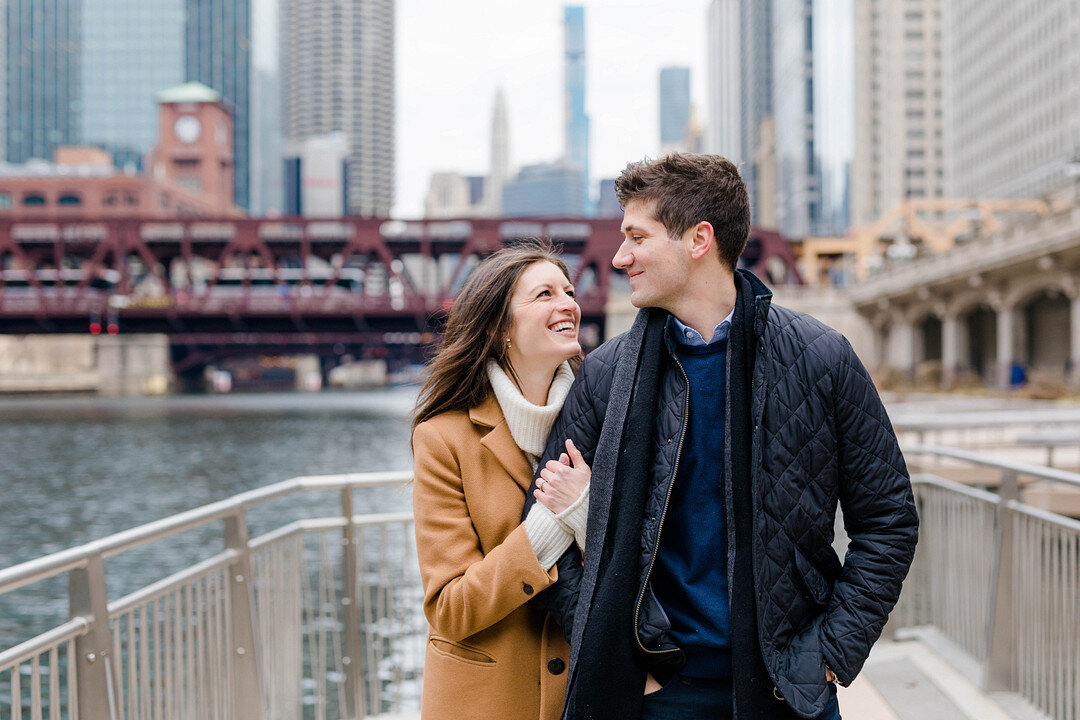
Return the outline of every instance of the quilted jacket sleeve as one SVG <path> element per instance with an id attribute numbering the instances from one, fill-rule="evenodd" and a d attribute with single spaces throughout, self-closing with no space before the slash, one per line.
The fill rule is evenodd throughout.
<path id="1" fill-rule="evenodd" d="M 603 360 L 604 353 L 599 349 L 585 359 L 554 426 L 537 470 L 543 468 L 547 461 L 558 458 L 564 450 L 566 437 L 572 439 L 588 464 L 592 465 L 606 408 L 607 388 L 612 370 Z M 558 579 L 537 597 L 550 610 L 562 627 L 568 642 L 571 636 L 582 572 L 582 555 L 575 543 L 556 562 Z M 534 500 L 530 490 L 525 509 L 526 514 Z"/>
<path id="2" fill-rule="evenodd" d="M 415 428 L 413 442 L 415 454 L 413 500 L 417 549 L 424 593 L 424 612 L 433 630 L 449 640 L 460 641 L 498 622 L 529 600 L 529 595 L 522 592 L 523 582 L 538 589 L 548 587 L 555 578 L 555 571 L 545 571 L 538 562 L 523 525 L 519 525 L 504 540 L 485 555 L 471 517 L 464 493 L 460 467 L 453 450 L 453 439 L 444 437 L 429 423 L 422 423 Z"/>
<path id="3" fill-rule="evenodd" d="M 841 338 L 840 362 L 834 366 L 834 404 L 839 470 L 839 497 L 850 542 L 840 577 L 836 583 L 822 627 L 822 646 L 827 663 L 844 686 L 851 682 L 860 670 L 900 594 L 901 586 L 913 559 L 918 531 L 918 519 L 907 468 L 889 419 L 871 379 L 846 339 Z"/>

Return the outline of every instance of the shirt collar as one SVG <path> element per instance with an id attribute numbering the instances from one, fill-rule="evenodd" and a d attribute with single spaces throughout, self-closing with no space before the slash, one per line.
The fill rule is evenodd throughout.
<path id="1" fill-rule="evenodd" d="M 671 316 L 680 342 L 690 346 L 707 346 L 727 339 L 733 317 L 734 309 L 713 329 L 711 341 L 707 342 L 698 331 L 686 325 L 673 315 Z"/>

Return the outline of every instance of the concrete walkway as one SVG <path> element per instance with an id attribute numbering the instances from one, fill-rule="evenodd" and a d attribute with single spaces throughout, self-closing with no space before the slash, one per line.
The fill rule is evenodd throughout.
<path id="1" fill-rule="evenodd" d="M 858 678 L 847 688 L 839 688 L 840 711 L 844 720 L 1049 720 L 1015 696 L 1002 694 L 986 694 L 924 642 L 916 639 L 897 641 L 880 641 L 874 648 Z M 382 715 L 368 720 L 420 720 L 419 715 L 406 713 L 398 715 Z"/>
<path id="2" fill-rule="evenodd" d="M 918 640 L 882 641 L 875 646 L 860 675 L 850 687 L 838 689 L 841 713 L 845 720 L 1040 720 L 1046 716 L 1031 710 L 1015 696 L 984 693 L 966 677 L 945 661 L 926 644 Z"/>

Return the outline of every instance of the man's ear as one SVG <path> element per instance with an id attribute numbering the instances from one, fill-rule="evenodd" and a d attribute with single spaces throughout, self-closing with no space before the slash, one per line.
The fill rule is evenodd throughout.
<path id="1" fill-rule="evenodd" d="M 714 250 L 715 242 L 714 228 L 708 221 L 702 221 L 687 231 L 689 235 L 691 257 L 696 260 L 700 259 Z"/>

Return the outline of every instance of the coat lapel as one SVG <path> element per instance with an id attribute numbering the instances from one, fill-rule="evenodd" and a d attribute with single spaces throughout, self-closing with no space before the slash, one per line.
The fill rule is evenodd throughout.
<path id="1" fill-rule="evenodd" d="M 533 472 L 530 464 L 525 455 L 515 442 L 496 398 L 492 392 L 484 402 L 469 411 L 470 418 L 474 424 L 489 429 L 480 442 L 499 462 L 523 491 L 527 491 L 532 484 Z"/>

